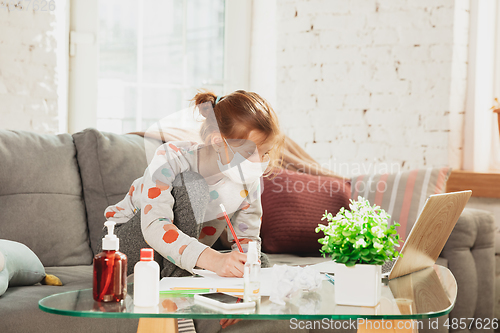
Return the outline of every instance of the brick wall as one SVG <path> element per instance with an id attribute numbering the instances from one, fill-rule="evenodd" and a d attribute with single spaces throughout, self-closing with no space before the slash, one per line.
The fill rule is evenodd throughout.
<path id="1" fill-rule="evenodd" d="M 273 107 L 276 103 L 276 71 L 277 67 L 276 60 L 276 0 L 252 0 L 252 15 L 251 38 L 250 73 L 250 77 L 249 90 L 258 93 L 268 101 Z"/>
<path id="2" fill-rule="evenodd" d="M 277 0 L 277 109 L 284 130 L 322 164 L 344 175 L 404 170 L 420 167 L 448 165 L 460 168 L 461 160 L 463 118 L 465 105 L 466 71 L 468 35 L 468 0 L 436 0 L 378 0 Z"/>
<path id="3" fill-rule="evenodd" d="M 41 133 L 54 133 L 59 131 L 59 115 L 58 96 L 59 82 L 64 85 L 64 79 L 58 80 L 57 28 L 58 30 L 57 12 L 48 10 L 44 11 L 17 7 L 13 6 L 14 2 L 10 1 L 9 10 L 5 6 L 5 1 L 0 1 L 0 129 L 26 130 Z M 57 5 L 65 2 L 58 1 Z"/>

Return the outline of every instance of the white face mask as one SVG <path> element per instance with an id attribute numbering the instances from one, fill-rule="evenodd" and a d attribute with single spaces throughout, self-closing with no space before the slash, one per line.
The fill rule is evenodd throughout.
<path id="1" fill-rule="evenodd" d="M 219 169 L 222 173 L 236 183 L 242 184 L 246 184 L 251 183 L 257 180 L 262 176 L 266 169 L 269 163 L 269 160 L 262 162 L 252 162 L 242 156 L 239 152 L 235 153 L 224 138 L 224 140 L 233 154 L 234 156 L 230 163 L 223 165 L 221 159 L 220 153 L 218 153 L 218 159 L 217 161 Z"/>

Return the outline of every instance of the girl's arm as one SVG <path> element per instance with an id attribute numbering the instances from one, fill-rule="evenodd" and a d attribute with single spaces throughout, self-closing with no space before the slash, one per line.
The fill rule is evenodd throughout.
<path id="1" fill-rule="evenodd" d="M 246 254 L 234 252 L 222 254 L 201 243 L 196 239 L 185 234 L 176 227 L 173 222 L 174 218 L 172 208 L 174 204 L 174 199 L 171 193 L 173 181 L 176 175 L 189 169 L 189 164 L 183 154 L 182 150 L 170 143 L 158 148 L 152 161 L 143 178 L 143 186 L 134 190 L 141 191 L 141 223 L 143 235 L 147 243 L 165 258 L 180 267 L 191 272 L 193 268 L 197 266 L 214 272 L 221 276 L 227 276 L 242 277 L 244 264 L 246 260 Z"/>
<path id="2" fill-rule="evenodd" d="M 136 208 L 133 203 L 132 198 L 133 189 L 137 188 L 137 184 L 141 182 L 142 177 L 135 180 L 130 187 L 129 191 L 121 201 L 114 205 L 110 205 L 105 209 L 104 214 L 107 220 L 113 221 L 118 224 L 119 223 L 124 223 L 129 221 L 134 215 L 136 211 Z"/>
<path id="3" fill-rule="evenodd" d="M 174 216 L 172 208 L 174 204 L 174 199 L 171 193 L 173 180 L 179 174 L 191 168 L 185 155 L 190 154 L 171 143 L 165 143 L 156 150 L 154 157 L 144 174 L 142 186 L 133 190 L 140 192 L 141 204 L 141 225 L 144 238 L 148 244 L 165 258 L 185 270 L 192 271 L 197 262 L 200 255 L 207 247 L 196 239 L 187 235 L 177 228 L 174 223 Z"/>
<path id="4" fill-rule="evenodd" d="M 260 254 L 261 243 L 260 234 L 260 230 L 262 215 L 261 194 L 262 182 L 254 182 L 249 189 L 249 194 L 243 201 L 239 208 L 232 217 L 231 221 L 237 236 L 245 253 L 248 248 L 248 242 L 252 241 L 256 241 L 258 250 Z M 238 250 L 237 244 L 234 241 L 232 234 L 228 232 L 228 239 L 232 244 L 232 251 Z"/>

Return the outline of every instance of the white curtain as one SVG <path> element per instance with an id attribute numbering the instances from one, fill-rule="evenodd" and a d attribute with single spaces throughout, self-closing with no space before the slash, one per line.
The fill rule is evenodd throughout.
<path id="1" fill-rule="evenodd" d="M 491 130 L 492 136 L 491 153 L 490 164 L 490 169 L 495 170 L 500 170 L 500 134 L 498 126 L 498 118 L 497 113 L 493 113 L 492 118 L 492 132 Z"/>

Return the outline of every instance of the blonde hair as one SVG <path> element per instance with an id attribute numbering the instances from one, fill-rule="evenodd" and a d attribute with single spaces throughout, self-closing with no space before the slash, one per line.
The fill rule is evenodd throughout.
<path id="1" fill-rule="evenodd" d="M 205 119 L 200 130 L 200 136 L 205 144 L 210 144 L 211 136 L 214 132 L 219 133 L 226 138 L 237 139 L 247 139 L 250 131 L 255 130 L 263 134 L 265 138 L 260 142 L 255 142 L 258 146 L 269 140 L 273 141 L 273 146 L 269 153 L 270 160 L 268 170 L 264 176 L 268 176 L 274 168 L 280 168 L 282 163 L 284 142 L 285 137 L 280 130 L 277 116 L 268 102 L 256 93 L 239 90 L 224 96 L 220 96 L 219 100 L 216 105 L 217 96 L 211 91 L 203 90 L 198 92 L 191 101 L 198 107 L 200 113 Z"/>

